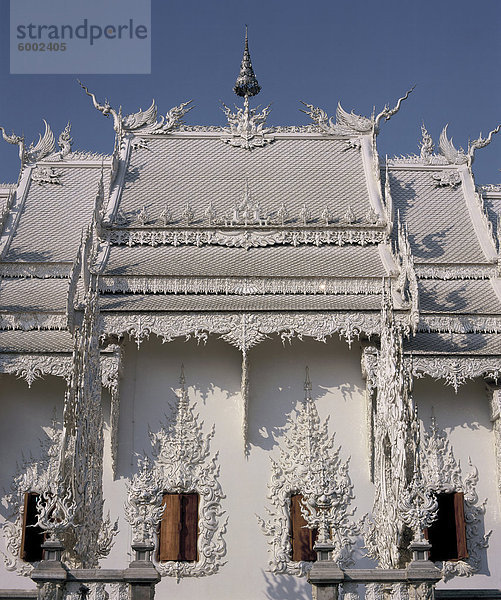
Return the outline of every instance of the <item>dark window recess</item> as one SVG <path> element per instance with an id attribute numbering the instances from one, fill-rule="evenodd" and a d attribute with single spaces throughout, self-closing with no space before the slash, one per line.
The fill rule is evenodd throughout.
<path id="1" fill-rule="evenodd" d="M 436 521 L 427 529 L 426 536 L 429 540 L 432 546 L 430 556 L 430 560 L 434 561 L 459 560 L 468 558 L 464 512 L 464 495 L 461 491 L 454 493 L 445 493 L 437 494 L 438 508 L 438 515 Z"/>
<path id="2" fill-rule="evenodd" d="M 41 561 L 43 557 L 43 552 L 42 545 L 44 542 L 44 530 L 35 525 L 37 518 L 37 500 L 40 494 L 33 492 L 27 492 L 24 496 L 24 509 L 22 535 L 20 555 L 21 559 L 27 562 L 34 562 Z"/>
<path id="3" fill-rule="evenodd" d="M 313 549 L 317 536 L 317 530 L 305 527 L 307 523 L 301 512 L 301 502 L 303 498 L 301 494 L 293 494 L 290 499 L 291 530 L 290 534 L 292 546 L 292 561 L 316 561 L 317 557 L 316 553 Z"/>
<path id="4" fill-rule="evenodd" d="M 198 515 L 199 495 L 195 493 L 187 493 L 185 494 L 164 494 L 163 501 L 164 511 L 160 525 L 159 534 L 159 544 L 158 557 L 159 561 L 198 561 L 197 543 L 198 535 Z"/>

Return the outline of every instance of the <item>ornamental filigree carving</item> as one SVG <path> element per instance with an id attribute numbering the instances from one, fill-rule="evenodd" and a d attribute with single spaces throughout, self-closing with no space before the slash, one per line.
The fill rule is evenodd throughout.
<path id="1" fill-rule="evenodd" d="M 455 187 L 461 183 L 461 179 L 460 174 L 456 171 L 448 170 L 442 171 L 432 174 L 432 178 L 436 183 L 436 187 L 448 187 L 446 186 Z"/>
<path id="2" fill-rule="evenodd" d="M 74 505 L 72 520 L 59 537 L 75 565 L 85 568 L 97 567 L 100 558 L 108 555 L 113 544 L 113 539 L 118 531 L 118 522 L 112 523 L 109 514 L 105 516 L 102 484 L 103 470 L 103 421 L 101 397 L 101 381 L 99 339 L 99 315 L 96 277 L 91 275 L 85 299 L 82 322 L 75 334 L 72 371 L 70 383 L 65 398 L 63 420 L 64 434 L 62 438 L 61 458 L 59 468 L 59 474 L 63 487 L 63 491 L 70 490 Z"/>
<path id="3" fill-rule="evenodd" d="M 60 148 L 59 156 L 62 160 L 71 153 L 72 149 L 72 144 L 73 140 L 71 137 L 71 125 L 69 121 L 65 128 L 59 136 L 58 140 L 58 144 Z"/>
<path id="4" fill-rule="evenodd" d="M 394 108 L 390 109 L 387 104 L 377 116 L 373 115 L 369 118 L 355 114 L 353 111 L 350 113 L 346 112 L 338 102 L 336 113 L 336 123 L 333 122 L 333 117 L 329 118 L 325 111 L 310 104 L 302 103 L 309 110 L 301 110 L 307 114 L 323 133 L 334 135 L 345 135 L 378 133 L 379 125 L 382 119 L 386 121 L 399 111 L 402 102 L 408 98 L 409 94 L 413 91 L 414 86 L 402 97 L 398 101 Z"/>
<path id="5" fill-rule="evenodd" d="M 450 280 L 457 279 L 461 280 L 474 279 L 489 279 L 497 276 L 497 266 L 485 265 L 450 265 L 446 266 L 436 265 L 415 265 L 415 271 L 417 276 L 421 279 L 431 279 Z"/>
<path id="6" fill-rule="evenodd" d="M 195 406 L 190 404 L 185 385 L 183 370 L 180 381 L 181 387 L 176 406 L 172 406 L 174 418 L 157 432 L 150 432 L 153 460 L 145 459 L 140 462 L 140 469 L 128 486 L 128 497 L 125 507 L 126 517 L 131 526 L 134 542 L 151 542 L 158 544 L 158 526 L 163 512 L 162 497 L 164 493 L 198 493 L 200 497 L 198 531 L 198 560 L 194 562 L 172 561 L 159 562 L 154 556 L 153 561 L 161 575 L 179 578 L 186 577 L 198 577 L 216 574 L 224 564 L 223 558 L 226 554 L 226 543 L 224 539 L 227 520 L 222 518 L 224 514 L 220 503 L 224 497 L 219 481 L 218 453 L 211 456 L 210 447 L 215 429 L 204 435 L 203 426 L 194 410 Z"/>
<path id="7" fill-rule="evenodd" d="M 36 144 L 32 143 L 26 149 L 24 136 L 18 136 L 13 133 L 10 136 L 6 134 L 4 127 L 0 127 L 4 140 L 11 144 L 18 146 L 19 156 L 22 166 L 26 164 L 33 164 L 54 152 L 55 146 L 55 140 L 53 132 L 47 122 L 43 120 L 45 127 L 45 131 L 43 137 L 40 133 L 38 142 Z"/>
<path id="8" fill-rule="evenodd" d="M 371 522 L 367 521 L 365 529 L 365 541 L 369 556 L 377 561 L 380 568 L 399 568 L 403 561 L 402 535 L 404 524 L 398 509 L 398 504 L 404 493 L 412 475 L 414 449 L 412 400 L 410 392 L 411 384 L 409 374 L 404 367 L 402 344 L 402 329 L 395 319 L 391 302 L 391 289 L 387 288 L 384 293 L 381 320 L 380 350 L 377 356 L 377 392 L 374 404 L 371 408 L 371 415 L 373 426 L 375 497 Z"/>
<path id="9" fill-rule="evenodd" d="M 419 323 L 418 331 L 422 331 L 454 333 L 497 333 L 501 332 L 501 318 L 497 316 L 461 316 L 443 315 L 439 316 L 429 315 L 421 315 Z"/>
<path id="10" fill-rule="evenodd" d="M 3 373 L 13 374 L 19 378 L 25 380 L 30 388 L 35 381 L 42 378 L 46 375 L 62 377 L 69 381 L 71 374 L 71 357 L 58 355 L 42 355 L 34 354 L 30 355 L 18 354 L 12 355 L 8 354 L 4 354 L 0 356 L 0 372 Z"/>
<path id="11" fill-rule="evenodd" d="M 482 138 L 481 133 L 476 140 L 469 142 L 467 152 L 463 148 L 455 149 L 452 138 L 448 139 L 447 131 L 448 125 L 446 125 L 441 133 L 439 143 L 440 152 L 447 160 L 449 164 L 454 164 L 459 165 L 466 164 L 470 166 L 473 163 L 475 151 L 490 144 L 492 137 L 500 131 L 501 125 L 498 126 L 488 134 L 487 138 Z"/>
<path id="12" fill-rule="evenodd" d="M 209 334 L 230 335 L 242 340 L 241 330 L 245 321 L 247 332 L 245 336 L 247 348 L 251 347 L 266 336 L 274 333 L 278 334 L 284 343 L 295 338 L 311 337 L 316 340 L 324 342 L 327 338 L 336 333 L 345 338 L 349 345 L 363 333 L 369 337 L 380 332 L 380 313 L 340 311 L 335 313 L 312 312 L 262 313 L 214 313 L 206 314 L 196 313 L 155 315 L 151 314 L 137 315 L 117 315 L 105 314 L 101 316 L 103 322 L 102 331 L 104 337 L 111 335 L 121 338 L 126 335 L 135 340 L 138 346 L 153 333 L 168 342 L 178 337 L 193 338 L 200 342 L 205 342 Z M 248 322 L 252 322 L 252 328 L 247 327 Z"/>
<path id="13" fill-rule="evenodd" d="M 282 295 L 294 294 L 315 295 L 342 295 L 351 294 L 376 295 L 381 293 L 381 280 L 377 278 L 342 279 L 326 278 L 236 278 L 209 278 L 189 277 L 181 278 L 159 277 L 105 277 L 100 277 L 100 291 L 110 293 L 122 292 L 126 293 L 185 294 L 210 295 L 223 293 L 227 295 L 263 295 L 267 294 Z"/>
<path id="14" fill-rule="evenodd" d="M 470 576 L 477 572 L 481 565 L 483 551 L 488 545 L 488 540 L 491 532 L 483 535 L 481 530 L 486 500 L 479 506 L 476 488 L 478 480 L 478 471 L 469 460 L 471 472 L 463 478 L 460 465 L 456 460 L 449 442 L 445 433 L 437 428 L 435 418 L 432 417 L 430 431 L 424 434 L 421 452 L 421 466 L 423 478 L 428 490 L 435 493 L 443 493 L 462 492 L 464 496 L 464 510 L 468 558 L 464 560 L 439 562 L 435 563 L 437 567 L 441 569 L 445 582 L 454 576 Z"/>
<path id="15" fill-rule="evenodd" d="M 114 129 L 119 139 L 124 133 L 137 132 L 141 134 L 151 133 L 156 134 L 163 133 L 167 133 L 180 127 L 183 123 L 182 119 L 187 112 L 192 108 L 189 101 L 171 109 L 166 115 L 157 120 L 158 110 L 154 100 L 149 108 L 145 111 L 139 110 L 138 112 L 123 116 L 121 106 L 117 112 L 106 99 L 104 104 L 100 104 L 97 100 L 95 94 L 91 93 L 86 86 L 79 81 L 80 85 L 85 92 L 92 100 L 94 107 L 105 116 L 111 115 L 113 119 Z"/>
<path id="16" fill-rule="evenodd" d="M 223 103 L 223 110 L 228 120 L 228 128 L 223 130 L 224 134 L 221 138 L 223 142 L 235 147 L 251 150 L 257 147 L 262 147 L 274 141 L 274 137 L 270 135 L 273 131 L 273 128 L 265 127 L 266 120 L 270 112 L 270 105 L 266 106 L 259 114 L 256 108 L 250 109 L 247 95 L 244 100 L 244 108 L 240 108 L 236 107 L 236 112 L 233 113 L 230 108 Z"/>
<path id="17" fill-rule="evenodd" d="M 57 170 L 52 167 L 37 166 L 33 171 L 31 175 L 31 179 L 39 185 L 50 184 L 57 185 L 61 185 L 61 180 L 62 172 Z"/>
<path id="18" fill-rule="evenodd" d="M 295 246 L 310 245 L 317 246 L 330 245 L 343 246 L 347 244 L 354 244 L 363 246 L 384 243 L 389 239 L 387 233 L 372 223 L 365 227 L 355 226 L 338 227 L 329 229 L 317 229 L 313 227 L 309 229 L 281 230 L 274 230 L 271 221 L 271 217 L 267 217 L 270 229 L 246 229 L 226 230 L 194 229 L 186 230 L 182 228 L 171 230 L 150 228 L 146 229 L 117 229 L 105 231 L 105 240 L 113 244 L 133 246 L 138 245 L 171 245 L 175 246 L 186 245 L 199 246 L 212 245 L 242 248 L 264 247 L 278 245 Z M 170 211 L 159 215 L 160 223 L 165 225 L 173 220 Z M 277 222 L 281 227 L 280 218 L 277 212 Z M 122 225 L 129 223 L 125 216 Z M 226 221 L 228 226 L 233 216 Z M 257 224 L 252 227 L 262 227 Z"/>
<path id="19" fill-rule="evenodd" d="M 47 314 L 30 312 L 28 313 L 20 313 L 4 314 L 0 315 L 0 330 L 4 329 L 28 331 L 31 330 L 65 330 L 67 327 L 67 318 L 65 314 Z"/>
<path id="20" fill-rule="evenodd" d="M 294 417 L 289 415 L 286 426 L 279 459 L 271 459 L 272 473 L 268 496 L 271 506 L 267 520 L 257 517 L 263 533 L 269 537 L 270 569 L 273 573 L 285 573 L 303 576 L 310 570 L 312 563 L 304 561 L 292 561 L 291 554 L 290 528 L 290 495 L 301 494 L 303 498 L 301 510 L 309 528 L 319 528 L 319 541 L 333 543 L 332 559 L 340 566 L 346 568 L 353 564 L 352 556 L 355 539 L 359 532 L 359 526 L 350 519 L 354 511 L 350 510 L 350 503 L 354 497 L 352 484 L 348 474 L 348 462 L 341 461 L 339 448 L 334 449 L 334 435 L 330 436 L 328 432 L 328 419 L 321 423 L 315 404 L 311 396 L 311 384 L 307 370 L 305 385 L 305 398 Z"/>
<path id="21" fill-rule="evenodd" d="M 30 563 L 22 561 L 20 557 L 24 511 L 24 493 L 33 492 L 41 494 L 51 487 L 52 483 L 57 480 L 60 445 L 62 431 L 58 422 L 54 418 L 50 426 L 44 428 L 44 438 L 40 442 L 41 451 L 39 459 L 34 459 L 32 455 L 28 458 L 23 457 L 22 461 L 19 465 L 8 493 L 2 497 L 2 502 L 7 506 L 8 516 L 2 526 L 2 530 L 5 541 L 6 553 L 2 553 L 5 567 L 8 571 L 15 571 L 19 574 L 25 576 L 29 575 L 37 563 Z"/>
<path id="22" fill-rule="evenodd" d="M 463 356 L 451 357 L 445 356 L 439 357 L 417 356 L 413 356 L 411 363 L 413 375 L 418 378 L 427 375 L 436 379 L 444 379 L 445 384 L 453 387 L 456 393 L 461 385 L 465 384 L 469 380 L 481 377 L 485 377 L 496 381 L 501 378 L 501 359 L 497 358 Z"/>

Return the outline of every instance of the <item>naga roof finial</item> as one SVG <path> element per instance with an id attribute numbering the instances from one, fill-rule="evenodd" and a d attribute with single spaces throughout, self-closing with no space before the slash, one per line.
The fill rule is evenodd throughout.
<path id="1" fill-rule="evenodd" d="M 261 88 L 254 73 L 248 47 L 248 35 L 247 26 L 246 24 L 244 51 L 239 74 L 236 81 L 233 89 L 236 95 L 243 97 L 251 97 L 256 95 L 260 92 Z"/>

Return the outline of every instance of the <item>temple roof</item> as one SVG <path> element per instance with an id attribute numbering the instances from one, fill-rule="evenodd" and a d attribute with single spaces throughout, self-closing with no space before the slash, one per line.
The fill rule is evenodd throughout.
<path id="1" fill-rule="evenodd" d="M 161 247 L 141 246 L 131 247 L 117 246 L 112 248 L 103 275 L 108 276 L 208 277 L 319 277 L 352 278 L 355 274 L 359 277 L 381 278 L 389 275 L 383 264 L 377 246 L 345 246 L 341 247 L 331 246 L 315 247 L 307 246 L 289 247 L 285 246 L 257 248 L 230 248 L 215 246 L 198 247 L 194 246 L 165 246 Z"/>
<path id="2" fill-rule="evenodd" d="M 305 105 L 313 124 L 304 127 L 274 128 L 266 125 L 269 107 L 260 112 L 249 105 L 249 94 L 244 94 L 244 107 L 233 112 L 224 106 L 228 127 L 185 127 L 182 118 L 192 106 L 185 102 L 160 118 L 154 102 L 148 110 L 124 116 L 83 87 L 100 113 L 113 116 L 116 138 L 112 156 L 72 152 L 69 125 L 60 136 L 60 153 L 55 151 L 54 137 L 48 125 L 39 145 L 28 151 L 21 148 L 22 166 L 18 184 L 0 186 L 0 328 L 18 330 L 3 333 L 3 352 L 69 352 L 67 329 L 81 314 L 84 290 L 91 276 L 96 277 L 100 308 L 107 319 L 116 316 L 255 312 L 371 315 L 367 336 L 374 335 L 385 279 L 391 281 L 393 307 L 417 336 L 404 344 L 407 351 L 432 354 L 445 347 L 458 354 L 465 348 L 489 354 L 499 352 L 491 333 L 501 331 L 501 287 L 498 264 L 497 220 L 501 213 L 501 191 L 498 187 L 476 188 L 471 167 L 474 153 L 488 138 L 470 144 L 468 152 L 456 151 L 443 130 L 439 154 L 432 154 L 431 137 L 424 133 L 421 156 L 380 160 L 375 142 L 380 125 L 396 113 L 409 92 L 394 107 L 369 118 L 346 112 L 338 105 L 335 122 L 321 109 Z M 354 328 L 363 334 L 363 319 Z"/>
<path id="3" fill-rule="evenodd" d="M 207 225 L 206 211 L 211 204 L 218 219 L 229 218 L 235 205 L 247 200 L 250 205 L 258 204 L 264 216 L 275 217 L 283 202 L 290 216 L 285 221 L 290 225 L 301 223 L 300 213 L 304 204 L 312 216 L 308 221 L 311 225 L 323 222 L 321 215 L 326 208 L 330 211 L 332 223 L 342 221 L 349 207 L 353 211 L 356 221 L 363 222 L 371 207 L 361 152 L 349 148 L 345 140 L 329 139 L 278 139 L 273 143 L 251 153 L 239 151 L 221 142 L 219 135 L 201 138 L 187 133 L 184 137 L 148 138 L 146 147 L 132 152 L 127 168 L 119 208 L 131 224 L 136 222 L 138 214 L 144 206 L 148 216 L 147 222 L 152 225 L 161 221 L 161 213 L 167 206 L 172 215 L 172 226 L 181 226 L 187 223 L 183 214 L 188 204 L 193 212 L 192 224 L 199 226 Z"/>

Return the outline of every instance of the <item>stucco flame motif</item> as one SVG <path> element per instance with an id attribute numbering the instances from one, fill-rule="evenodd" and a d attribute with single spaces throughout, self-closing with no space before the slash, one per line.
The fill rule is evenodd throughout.
<path id="1" fill-rule="evenodd" d="M 122 115 L 122 106 L 117 112 L 106 99 L 104 104 L 100 104 L 93 93 L 82 83 L 78 82 L 87 95 L 91 97 L 94 107 L 105 116 L 111 115 L 113 119 L 114 129 L 119 139 L 126 133 L 137 132 L 142 134 L 151 133 L 155 134 L 162 133 L 167 133 L 180 127 L 183 123 L 182 119 L 187 112 L 192 109 L 191 100 L 173 108 L 164 116 L 157 120 L 158 110 L 154 100 L 148 109 L 144 111 L 140 110 L 125 116 Z"/>
<path id="2" fill-rule="evenodd" d="M 334 449 L 334 435 L 330 436 L 328 432 L 328 419 L 321 423 L 314 401 L 311 396 L 311 384 L 307 370 L 305 384 L 305 397 L 295 416 L 289 415 L 279 459 L 271 459 L 272 473 L 268 496 L 271 506 L 267 520 L 257 516 L 262 531 L 269 537 L 270 569 L 273 573 L 285 573 L 303 576 L 310 570 L 312 563 L 303 561 L 297 562 L 291 559 L 290 524 L 290 497 L 294 494 L 303 494 L 302 513 L 310 529 L 319 528 L 319 540 L 330 540 L 334 546 L 333 559 L 342 567 L 349 567 L 352 563 L 352 554 L 355 536 L 359 533 L 359 526 L 349 518 L 354 514 L 349 508 L 354 497 L 353 488 L 348 472 L 348 462 L 341 462 L 340 449 Z"/>
<path id="3" fill-rule="evenodd" d="M 31 455 L 27 457 L 23 457 L 14 476 L 10 489 L 2 498 L 2 502 L 6 505 L 9 516 L 2 526 L 6 552 L 1 554 L 7 571 L 15 571 L 20 575 L 28 576 L 36 564 L 22 561 L 20 557 L 24 509 L 24 493 L 33 492 L 41 494 L 51 487 L 58 477 L 59 454 L 62 434 L 61 425 L 54 417 L 50 426 L 44 428 L 44 437 L 40 442 L 40 458 L 36 459 Z"/>
<path id="4" fill-rule="evenodd" d="M 481 528 L 486 501 L 478 505 L 478 495 L 475 488 L 478 481 L 478 471 L 469 460 L 471 472 L 463 478 L 460 464 L 456 460 L 449 441 L 445 433 L 437 428 L 436 419 L 432 416 L 430 431 L 424 434 L 421 453 L 421 460 L 423 479 L 428 492 L 435 493 L 441 493 L 464 492 L 464 510 L 468 558 L 463 560 L 437 562 L 436 566 L 441 569 L 445 582 L 455 576 L 470 576 L 479 571 L 482 561 L 482 554 L 488 545 L 488 541 L 491 531 L 484 535 Z"/>
<path id="5" fill-rule="evenodd" d="M 235 147 L 239 147 L 247 150 L 251 150 L 257 147 L 262 147 L 274 141 L 274 137 L 270 135 L 273 131 L 273 128 L 265 127 L 266 120 L 271 110 L 269 105 L 264 108 L 261 112 L 257 112 L 259 107 L 250 109 L 248 97 L 244 97 L 244 108 L 235 107 L 237 112 L 232 112 L 230 108 L 223 103 L 223 110 L 228 120 L 228 128 L 223 129 L 223 135 L 221 139 L 223 142 Z"/>
<path id="6" fill-rule="evenodd" d="M 332 117 L 329 118 L 327 114 L 324 110 L 307 103 L 301 102 L 308 110 L 300 110 L 308 115 L 317 126 L 321 132 L 333 135 L 352 135 L 377 134 L 379 130 L 379 125 L 382 119 L 388 121 L 392 116 L 398 112 L 403 101 L 406 100 L 415 87 L 414 85 L 403 97 L 399 98 L 396 105 L 391 110 L 387 104 L 377 116 L 372 115 L 370 118 L 356 114 L 352 111 L 349 113 L 344 110 L 339 101 L 336 110 L 336 123 Z"/>
<path id="7" fill-rule="evenodd" d="M 164 493 L 198 493 L 200 497 L 198 535 L 198 562 L 169 561 L 160 562 L 154 557 L 154 563 L 161 575 L 179 578 L 186 577 L 198 577 L 215 574 L 224 565 L 226 521 L 222 519 L 224 512 L 221 507 L 221 502 L 224 497 L 219 481 L 218 454 L 210 456 L 210 444 L 214 434 L 214 426 L 208 434 L 203 435 L 203 422 L 199 423 L 199 418 L 190 404 L 185 384 L 184 371 L 180 378 L 181 387 L 176 406 L 172 407 L 174 419 L 156 432 L 150 432 L 153 460 L 144 459 L 140 461 L 140 469 L 128 486 L 128 497 L 125 507 L 126 517 L 132 528 L 134 541 L 158 543 L 158 525 L 163 514 L 162 497 Z"/>

